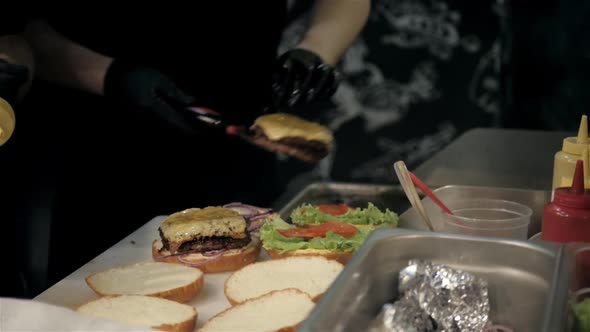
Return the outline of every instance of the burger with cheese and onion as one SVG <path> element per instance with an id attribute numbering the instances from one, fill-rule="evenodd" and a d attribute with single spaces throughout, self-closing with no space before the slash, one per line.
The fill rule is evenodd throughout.
<path id="1" fill-rule="evenodd" d="M 261 249 L 261 242 L 258 236 L 258 230 L 266 220 L 274 215 L 272 209 L 266 209 L 240 203 L 233 203 L 222 206 L 211 206 L 203 208 L 191 208 L 172 214 L 163 221 L 159 227 L 160 239 L 153 242 L 152 249 L 152 255 L 155 261 L 176 263 L 196 267 L 207 273 L 233 271 L 256 261 Z"/>

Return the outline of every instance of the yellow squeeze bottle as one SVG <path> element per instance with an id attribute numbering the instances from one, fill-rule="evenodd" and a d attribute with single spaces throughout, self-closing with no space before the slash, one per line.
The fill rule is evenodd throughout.
<path id="1" fill-rule="evenodd" d="M 7 142 L 13 134 L 15 126 L 15 115 L 13 109 L 9 103 L 5 99 L 0 98 L 0 147 Z"/>
<path id="2" fill-rule="evenodd" d="M 590 189 L 589 158 L 590 141 L 588 137 L 588 123 L 587 116 L 583 115 L 581 119 L 580 125 L 577 137 L 568 137 L 564 138 L 563 143 L 562 150 L 557 152 L 554 159 L 554 167 L 552 187 L 552 191 L 559 187 L 571 187 L 577 160 L 584 160 L 584 181 L 586 189 Z"/>

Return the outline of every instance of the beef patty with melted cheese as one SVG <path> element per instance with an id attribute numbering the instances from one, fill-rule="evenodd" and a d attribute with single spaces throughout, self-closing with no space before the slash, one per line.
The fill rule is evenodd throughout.
<path id="1" fill-rule="evenodd" d="M 160 225 L 159 231 L 163 246 L 161 250 L 167 250 L 172 254 L 176 254 L 186 252 L 194 252 L 198 253 L 223 249 L 237 249 L 245 246 L 249 244 L 251 239 L 247 231 L 247 227 L 246 220 L 235 211 L 226 208 L 218 207 L 207 207 L 205 208 L 193 208 L 178 212 L 171 215 Z"/>
<path id="2" fill-rule="evenodd" d="M 332 147 L 333 141 L 333 135 L 329 129 L 317 123 L 311 122 L 290 114 L 282 113 L 275 113 L 258 117 L 251 128 L 254 133 L 253 138 L 256 143 L 270 150 L 286 154 L 308 162 L 316 162 L 328 155 Z"/>

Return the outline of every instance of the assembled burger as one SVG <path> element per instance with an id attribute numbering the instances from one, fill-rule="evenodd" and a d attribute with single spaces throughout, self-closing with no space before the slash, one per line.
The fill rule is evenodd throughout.
<path id="1" fill-rule="evenodd" d="M 195 267 L 210 273 L 217 272 L 234 271 L 257 260 L 261 247 L 261 242 L 255 233 L 250 220 L 238 211 L 244 210 L 235 205 L 228 207 L 221 207 L 213 206 L 202 208 L 191 208 L 173 214 L 163 221 L 159 228 L 160 240 L 153 241 L 152 255 L 155 260 L 182 264 Z M 260 219 L 269 214 L 268 210 L 265 214 L 259 214 Z"/>

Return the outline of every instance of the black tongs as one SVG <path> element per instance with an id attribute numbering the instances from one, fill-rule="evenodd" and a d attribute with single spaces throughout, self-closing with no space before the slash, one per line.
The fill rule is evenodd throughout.
<path id="1" fill-rule="evenodd" d="M 227 122 L 220 113 L 204 107 L 192 106 L 185 108 L 191 118 L 195 119 L 199 122 L 208 126 L 219 130 L 219 131 L 231 136 L 235 136 L 239 138 L 243 141 L 265 150 L 276 153 L 279 152 L 300 160 L 309 161 L 307 158 L 302 158 L 300 154 L 293 153 L 294 149 L 290 149 L 279 151 L 274 147 L 264 143 L 264 140 L 260 141 L 255 139 L 250 130 L 250 128 L 245 125 L 237 125 Z M 265 114 L 269 112 L 265 110 Z"/>
<path id="2" fill-rule="evenodd" d="M 214 128 L 218 129 L 228 135 L 237 136 L 243 140 L 249 143 L 256 145 L 253 141 L 250 133 L 248 128 L 244 125 L 237 125 L 231 124 L 224 120 L 221 114 L 213 110 L 203 107 L 194 106 L 190 106 L 185 109 L 192 114 L 196 120 L 204 124 Z"/>

